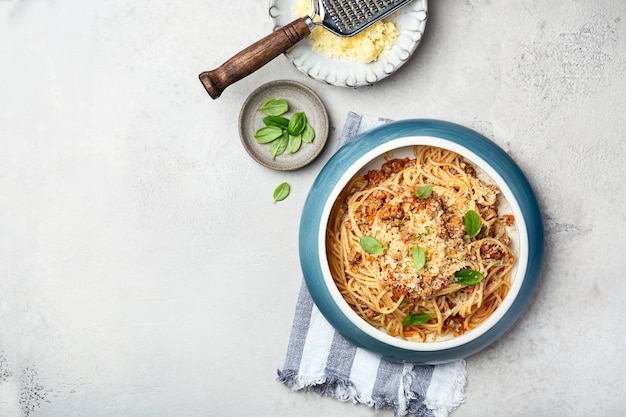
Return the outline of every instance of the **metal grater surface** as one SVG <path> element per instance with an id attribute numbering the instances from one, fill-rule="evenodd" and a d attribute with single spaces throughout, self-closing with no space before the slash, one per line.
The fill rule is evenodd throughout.
<path id="1" fill-rule="evenodd" d="M 322 20 L 322 25 L 327 29 L 339 36 L 352 36 L 360 32 L 377 21 L 387 16 L 412 0 L 319 0 L 319 14 Z"/>

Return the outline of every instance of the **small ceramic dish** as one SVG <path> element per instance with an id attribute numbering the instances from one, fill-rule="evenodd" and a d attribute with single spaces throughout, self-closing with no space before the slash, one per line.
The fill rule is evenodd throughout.
<path id="1" fill-rule="evenodd" d="M 243 104 L 239 117 L 239 132 L 241 140 L 246 150 L 252 158 L 262 165 L 275 170 L 294 170 L 302 167 L 313 161 L 320 153 L 324 147 L 328 137 L 329 127 L 329 121 L 326 109 L 320 98 L 313 90 L 298 82 L 287 80 L 279 80 L 267 83 L 253 91 Z M 315 139 L 310 143 L 303 143 L 299 150 L 294 153 L 285 152 L 273 158 L 270 151 L 270 144 L 259 144 L 254 137 L 255 132 L 264 126 L 263 119 L 266 115 L 259 110 L 263 103 L 270 98 L 281 98 L 286 100 L 289 106 L 289 111 L 282 116 L 289 118 L 296 112 L 301 111 L 305 113 L 308 122 L 315 131 Z"/>
<path id="2" fill-rule="evenodd" d="M 391 360 L 424 364 L 442 363 L 465 357 L 477 352 L 500 338 L 520 317 L 536 286 L 542 264 L 544 243 L 543 224 L 538 204 L 530 185 L 522 172 L 512 159 L 498 146 L 475 131 L 447 122 L 432 120 L 408 120 L 391 123 L 365 133 L 340 148 L 325 165 L 314 182 L 305 203 L 300 224 L 300 259 L 305 281 L 315 303 L 325 317 L 339 332 L 358 346 L 379 354 Z M 366 322 L 350 307 L 334 283 L 326 253 L 326 231 L 331 210 L 345 185 L 356 175 L 361 175 L 374 167 L 380 167 L 385 157 L 401 158 L 418 145 L 432 146 L 450 150 L 462 156 L 493 181 L 500 191 L 508 207 L 503 213 L 512 213 L 516 221 L 511 237 L 517 260 L 511 274 L 511 286 L 501 305 L 477 327 L 457 337 L 429 342 L 414 342 L 391 336 Z"/>
<path id="3" fill-rule="evenodd" d="M 337 59 L 331 59 L 320 53 L 313 50 L 310 40 L 306 38 L 295 45 L 285 53 L 286 57 L 299 70 L 314 79 L 332 85 L 346 87 L 359 87 L 373 84 L 393 74 L 408 61 L 421 41 L 425 29 L 428 13 L 427 0 L 414 0 L 401 8 L 392 18 L 399 26 L 400 32 L 396 44 L 389 50 L 384 52 L 377 60 L 370 63 L 366 63 Z M 296 0 L 270 0 L 269 13 L 275 30 L 290 23 L 298 17 L 293 15 L 293 10 Z"/>

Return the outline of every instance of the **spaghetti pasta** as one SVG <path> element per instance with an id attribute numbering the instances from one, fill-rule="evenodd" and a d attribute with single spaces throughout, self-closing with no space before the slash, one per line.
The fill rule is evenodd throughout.
<path id="1" fill-rule="evenodd" d="M 326 251 L 332 276 L 343 297 L 357 314 L 369 323 L 393 336 L 416 342 L 430 342 L 460 335 L 480 324 L 501 304 L 511 285 L 511 271 L 516 259 L 506 227 L 514 225 L 514 217 L 510 214 L 498 215 L 499 191 L 497 187 L 478 178 L 475 168 L 455 152 L 435 147 L 414 146 L 414 158 L 387 159 L 379 170 L 371 170 L 364 175 L 353 178 L 344 188 L 331 211 L 326 232 Z"/>

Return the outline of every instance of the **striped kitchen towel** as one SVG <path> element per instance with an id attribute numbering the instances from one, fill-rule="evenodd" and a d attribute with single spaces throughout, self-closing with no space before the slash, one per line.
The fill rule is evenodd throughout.
<path id="1" fill-rule="evenodd" d="M 278 380 L 294 390 L 309 390 L 345 401 L 365 404 L 371 407 L 393 409 L 395 416 L 445 417 L 463 402 L 463 392 L 466 381 L 466 367 L 463 359 L 441 365 L 427 366 L 397 363 L 383 359 L 378 355 L 355 346 L 334 330 L 315 305 L 304 282 L 298 297 L 293 325 L 283 369 L 278 371 Z M 339 141 L 341 146 L 361 133 L 391 120 L 359 115 L 350 111 Z"/>

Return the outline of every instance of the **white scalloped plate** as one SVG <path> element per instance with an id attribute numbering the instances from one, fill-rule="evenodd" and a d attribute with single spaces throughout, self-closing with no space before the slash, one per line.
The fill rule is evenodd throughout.
<path id="1" fill-rule="evenodd" d="M 331 59 L 313 50 L 310 40 L 305 38 L 284 54 L 296 68 L 316 80 L 337 86 L 346 87 L 359 87 L 373 84 L 389 76 L 398 70 L 404 63 L 408 61 L 421 41 L 425 28 L 428 14 L 427 5 L 427 0 L 414 0 L 401 8 L 394 17 L 400 28 L 400 32 L 397 43 L 377 60 L 370 63 L 364 63 L 338 59 Z M 290 23 L 296 18 L 292 10 L 296 0 L 270 0 L 269 13 L 275 30 Z"/>

